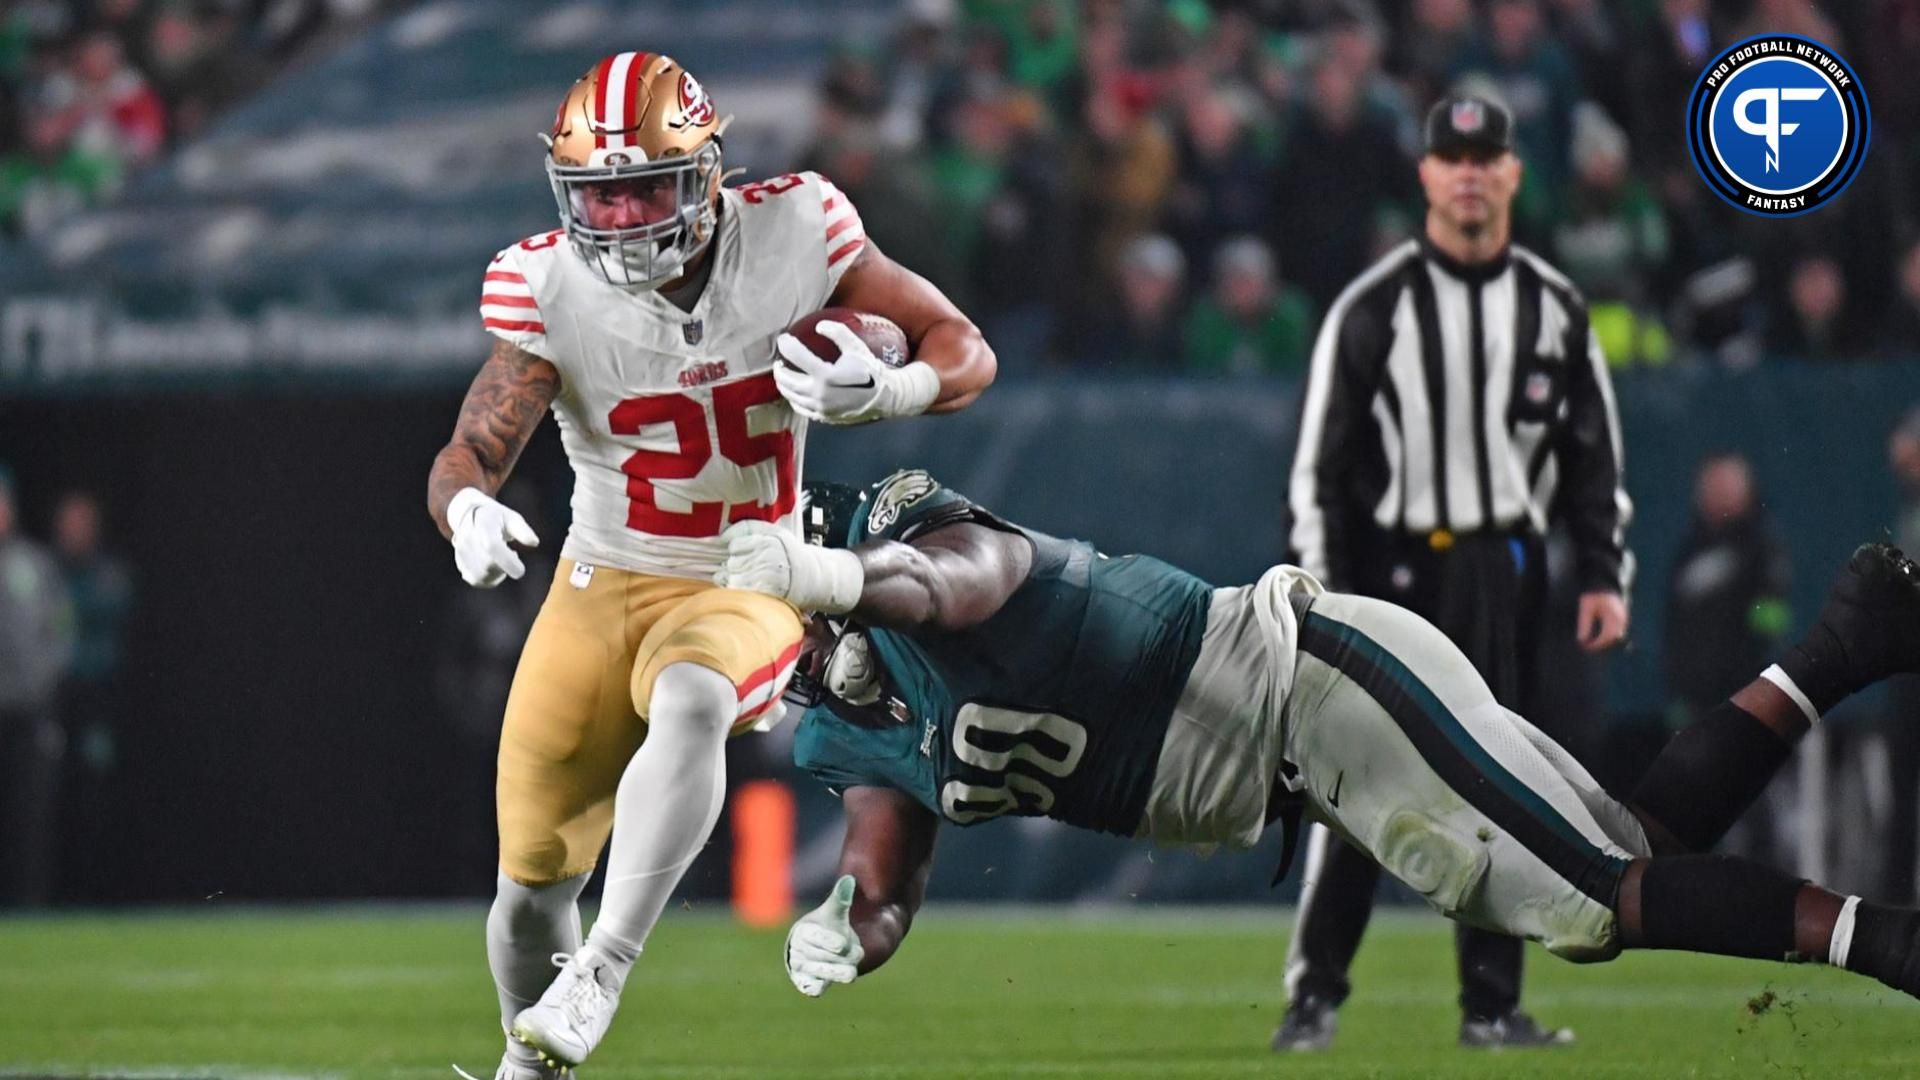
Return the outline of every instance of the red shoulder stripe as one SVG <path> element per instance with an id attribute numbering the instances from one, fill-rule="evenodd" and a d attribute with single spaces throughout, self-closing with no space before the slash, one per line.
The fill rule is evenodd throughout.
<path id="1" fill-rule="evenodd" d="M 487 328 L 514 331 L 529 331 L 544 334 L 545 330 L 543 322 L 535 320 L 507 320 L 490 317 L 483 317 L 483 323 Z"/>
<path id="2" fill-rule="evenodd" d="M 864 246 L 865 240 L 863 236 L 855 238 L 834 251 L 828 257 L 828 265 L 832 266 L 856 252 Z"/>
<path id="3" fill-rule="evenodd" d="M 523 296 L 489 293 L 485 293 L 482 297 L 482 304 L 512 307 L 537 308 L 537 302 L 530 296 Z"/>
<path id="4" fill-rule="evenodd" d="M 488 271 L 484 276 L 483 281 L 491 282 L 495 281 L 525 284 L 525 277 L 519 273 L 508 271 Z"/>

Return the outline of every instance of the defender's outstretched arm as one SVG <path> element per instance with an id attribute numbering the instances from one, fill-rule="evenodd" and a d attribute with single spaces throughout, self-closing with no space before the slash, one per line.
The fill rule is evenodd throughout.
<path id="1" fill-rule="evenodd" d="M 785 944 L 785 963 L 790 981 L 804 994 L 819 997 L 833 983 L 848 983 L 884 964 L 898 950 L 926 893 L 938 818 L 901 791 L 875 786 L 854 786 L 843 792 L 846 831 L 840 862 L 841 876 L 827 900 L 795 922 Z"/>
<path id="2" fill-rule="evenodd" d="M 805 543 L 792 532 L 767 523 L 747 522 L 728 529 L 728 558 L 715 580 L 720 585 L 759 591 L 782 597 L 802 609 L 836 615 L 848 613 L 867 626 L 906 631 L 919 629 L 960 630 L 980 624 L 996 613 L 1025 579 L 1033 558 L 1032 542 L 1023 535 L 967 521 L 944 525 L 908 542 L 873 541 L 851 549 L 829 549 Z"/>
<path id="3" fill-rule="evenodd" d="M 931 869 L 938 818 L 903 792 L 880 787 L 855 787 L 842 794 L 847 827 L 840 862 L 841 874 L 852 876 L 856 882 L 850 920 L 865 953 L 858 969 L 863 974 L 883 965 L 898 949 L 924 900 Z"/>
<path id="4" fill-rule="evenodd" d="M 1023 536 L 975 524 L 957 524 L 938 529 L 908 543 L 878 540 L 850 550 L 859 563 L 863 585 L 851 615 L 865 625 L 904 630 L 925 628 L 952 631 L 979 625 L 997 612 L 1025 579 L 1032 561 L 1032 544 Z"/>

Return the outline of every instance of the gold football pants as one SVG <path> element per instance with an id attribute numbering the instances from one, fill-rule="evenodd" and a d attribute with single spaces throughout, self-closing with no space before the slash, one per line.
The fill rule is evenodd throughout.
<path id="1" fill-rule="evenodd" d="M 521 655 L 508 700 L 499 749 L 496 794 L 501 870 L 521 884 L 537 886 L 591 872 L 611 831 L 615 790 L 630 759 L 645 738 L 647 705 L 656 676 L 669 664 L 688 661 L 722 673 L 735 684 L 740 699 L 736 733 L 771 715 L 798 658 L 803 626 L 799 612 L 786 602 L 766 595 L 689 580 L 584 566 L 563 559 Z"/>

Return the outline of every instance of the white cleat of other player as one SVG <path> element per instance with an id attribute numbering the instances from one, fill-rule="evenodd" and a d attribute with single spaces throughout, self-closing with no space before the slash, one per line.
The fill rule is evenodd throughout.
<path id="1" fill-rule="evenodd" d="M 493 1076 L 493 1080 L 561 1080 L 565 1078 L 578 1078 L 578 1074 L 566 1067 L 550 1066 L 542 1062 L 526 1063 L 515 1061 L 511 1054 L 503 1057 Z M 480 1080 L 455 1064 L 452 1070 L 464 1080 Z"/>
<path id="2" fill-rule="evenodd" d="M 537 1051 L 549 1065 L 568 1069 L 584 1061 L 606 1034 L 619 1004 L 620 986 L 606 959 L 588 947 L 572 955 L 556 953 L 552 959 L 561 970 L 538 1001 L 515 1018 L 511 1031 L 512 1036 Z"/>

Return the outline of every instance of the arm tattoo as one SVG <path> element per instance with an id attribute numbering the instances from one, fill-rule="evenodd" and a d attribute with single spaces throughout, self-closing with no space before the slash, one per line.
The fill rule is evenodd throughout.
<path id="1" fill-rule="evenodd" d="M 491 480 L 504 481 L 558 391 L 559 377 L 552 365 L 542 358 L 503 341 L 498 344 L 470 388 L 457 421 L 453 443 L 469 447 Z"/>
<path id="2" fill-rule="evenodd" d="M 451 441 L 436 458 L 429 479 L 429 509 L 444 534 L 450 530 L 445 518 L 447 502 L 461 489 L 471 485 L 491 494 L 499 490 L 559 390 L 560 374 L 548 360 L 499 340 L 466 394 Z"/>

